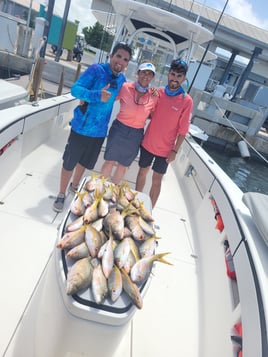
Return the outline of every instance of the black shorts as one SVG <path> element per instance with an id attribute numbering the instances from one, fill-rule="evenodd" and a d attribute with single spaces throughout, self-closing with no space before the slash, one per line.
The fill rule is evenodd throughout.
<path id="1" fill-rule="evenodd" d="M 105 137 L 97 138 L 99 137 L 90 137 L 81 135 L 71 130 L 65 149 L 63 156 L 63 168 L 69 171 L 72 171 L 76 165 L 76 164 L 80 164 L 87 169 L 92 170 L 96 164 L 102 145 L 104 141 Z"/>
<path id="2" fill-rule="evenodd" d="M 127 126 L 116 119 L 112 124 L 111 128 L 110 128 L 105 152 L 104 156 L 104 160 L 115 161 L 122 165 L 126 167 L 130 166 L 138 154 L 141 141 L 142 141 L 144 130 L 143 128 L 134 128 Z"/>
<path id="3" fill-rule="evenodd" d="M 141 168 L 145 168 L 149 166 L 153 163 L 152 169 L 157 173 L 161 174 L 165 174 L 167 170 L 168 164 L 166 160 L 168 158 L 164 157 L 158 156 L 151 153 L 141 146 L 140 149 L 140 154 L 139 165 Z"/>

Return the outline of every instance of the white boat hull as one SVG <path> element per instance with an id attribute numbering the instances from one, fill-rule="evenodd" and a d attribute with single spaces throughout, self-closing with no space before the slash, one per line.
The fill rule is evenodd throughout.
<path id="1" fill-rule="evenodd" d="M 2 239 L 0 279 L 8 292 L 0 297 L 0 311 L 6 330 L 1 332 L 0 347 L 2 356 L 20 357 L 22 349 L 28 357 L 80 356 L 159 356 L 177 351 L 183 356 L 198 357 L 235 355 L 238 346 L 231 341 L 234 324 L 241 321 L 243 325 L 243 356 L 264 357 L 267 339 L 266 329 L 268 312 L 267 289 L 267 247 L 257 229 L 249 211 L 242 201 L 243 194 L 204 151 L 201 147 L 189 138 L 185 141 L 176 161 L 170 167 L 164 180 L 160 198 L 153 212 L 159 231 L 161 251 L 171 251 L 170 257 L 173 267 L 162 264 L 156 264 L 150 285 L 145 295 L 143 309 L 135 312 L 132 318 L 121 325 L 115 326 L 94 321 L 73 314 L 66 305 L 58 279 L 61 273 L 55 266 L 55 244 L 58 234 L 57 228 L 64 219 L 66 212 L 56 215 L 51 208 L 53 202 L 48 196 L 57 192 L 62 153 L 69 130 L 67 126 L 58 125 L 59 116 L 63 119 L 62 123 L 68 122 L 69 110 L 75 104 L 69 96 L 49 100 L 37 107 L 27 105 L 2 111 L 3 117 L 8 118 L 8 122 L 2 121 L 0 135 L 1 147 L 16 134 L 18 139 L 0 156 L 1 172 L 1 226 L 5 235 Z M 228 239 L 233 257 L 237 280 L 233 281 L 226 274 L 223 241 Z M 211 195 L 215 199 L 225 226 L 221 234 L 216 228 L 215 214 L 211 201 Z M 136 161 L 127 172 L 126 178 L 133 187 L 137 166 Z M 103 152 L 95 170 L 100 171 L 103 157 Z M 19 122 L 24 122 L 25 133 L 18 127 Z M 73 196 L 67 196 L 67 209 Z M 8 255 L 12 241 L 13 245 L 12 255 Z M 149 192 L 150 181 L 144 191 Z"/>

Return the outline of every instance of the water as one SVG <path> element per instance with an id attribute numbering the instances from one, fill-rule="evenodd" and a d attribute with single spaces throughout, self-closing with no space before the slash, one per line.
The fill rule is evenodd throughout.
<path id="1" fill-rule="evenodd" d="M 211 146 L 204 146 L 204 148 L 209 155 L 210 155 L 232 180 L 243 192 L 257 192 L 262 193 L 268 195 L 268 164 L 263 160 L 256 158 L 251 157 L 248 159 L 243 159 L 239 154 L 239 152 L 236 152 L 224 150 L 220 147 L 216 148 Z"/>
<path id="2" fill-rule="evenodd" d="M 0 79 L 4 79 L 13 78 L 21 75 L 25 75 L 26 73 L 21 72 L 12 70 L 8 70 L 7 68 L 4 68 L 0 66 Z"/>

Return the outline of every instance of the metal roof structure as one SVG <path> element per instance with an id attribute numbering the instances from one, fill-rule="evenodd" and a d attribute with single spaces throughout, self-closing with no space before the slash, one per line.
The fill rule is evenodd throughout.
<path id="1" fill-rule="evenodd" d="M 223 14 L 218 27 L 215 33 L 215 37 L 213 41 L 213 46 L 218 46 L 226 50 L 239 52 L 239 55 L 250 58 L 256 46 L 262 48 L 262 54 L 257 58 L 268 63 L 268 31 L 264 30 L 253 25 L 226 14 Z M 221 12 L 212 8 L 191 0 L 181 0 L 163 1 L 151 0 L 145 2 L 155 6 L 160 6 L 171 12 L 178 13 L 178 14 L 194 21 L 198 20 L 202 25 L 212 31 L 213 31 L 220 17 Z"/>
<path id="2" fill-rule="evenodd" d="M 235 17 L 225 14 L 224 13 L 220 23 L 221 28 L 226 27 L 226 28 L 236 32 L 241 35 L 243 34 L 244 36 L 249 37 L 256 40 L 257 39 L 261 42 L 267 43 L 268 39 L 268 32 L 255 26 L 251 24 L 238 19 Z M 188 0 L 172 0 L 172 6 L 176 6 L 188 11 L 197 16 L 200 14 L 200 22 L 206 21 L 202 24 L 205 25 L 209 21 L 214 24 L 219 20 L 220 11 L 203 5 L 199 3 Z"/>
<path id="3" fill-rule="evenodd" d="M 268 66 L 268 31 L 259 28 L 251 24 L 245 22 L 227 14 L 223 14 L 215 32 L 215 37 L 211 44 L 214 48 L 219 47 L 231 52 L 235 51 L 239 55 L 249 59 L 256 47 L 262 48 L 262 53 L 258 56 L 258 60 Z M 192 21 L 197 21 L 204 27 L 213 32 L 218 21 L 221 15 L 221 12 L 199 3 L 192 0 L 171 0 L 166 1 L 162 0 L 136 0 L 139 2 L 154 6 L 181 16 Z M 98 20 L 105 24 L 107 18 L 104 11 L 109 11 L 112 19 L 113 8 L 112 7 L 112 0 L 92 0 L 92 4 L 91 9 L 99 9 Z M 103 17 L 103 21 L 101 21 L 101 12 Z"/>
<path id="4" fill-rule="evenodd" d="M 131 41 L 137 36 L 142 35 L 140 39 L 149 43 L 153 43 L 152 38 L 158 42 L 153 42 L 157 49 L 161 49 L 165 52 L 168 51 L 174 58 L 178 56 L 178 53 L 184 52 L 185 60 L 193 57 L 200 60 L 205 50 L 202 45 L 212 40 L 214 36 L 210 30 L 198 23 L 174 13 L 169 12 L 164 9 L 137 1 L 133 0 L 117 0 L 105 1 L 93 0 L 91 8 L 93 13 L 100 23 L 107 29 L 115 34 L 115 41 Z M 216 60 L 217 56 L 213 53 L 208 51 L 205 56 L 206 61 Z M 143 36 L 147 37 L 146 41 Z M 147 39 L 151 36 L 150 40 Z"/>

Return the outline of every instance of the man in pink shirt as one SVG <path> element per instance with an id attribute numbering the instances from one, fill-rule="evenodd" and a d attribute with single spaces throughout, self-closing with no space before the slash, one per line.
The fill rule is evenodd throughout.
<path id="1" fill-rule="evenodd" d="M 160 194 L 162 179 L 167 170 L 168 164 L 174 160 L 179 149 L 185 137 L 188 132 L 193 108 L 193 101 L 189 94 L 185 93 L 181 85 L 185 80 L 188 67 L 182 59 L 172 60 L 168 76 L 168 83 L 166 87 L 158 90 L 159 97 L 157 105 L 143 139 L 141 144 L 139 164 L 140 168 L 136 180 L 136 190 L 141 192 L 145 186 L 146 178 L 152 163 L 153 174 L 150 195 L 152 207 L 154 207 Z"/>

